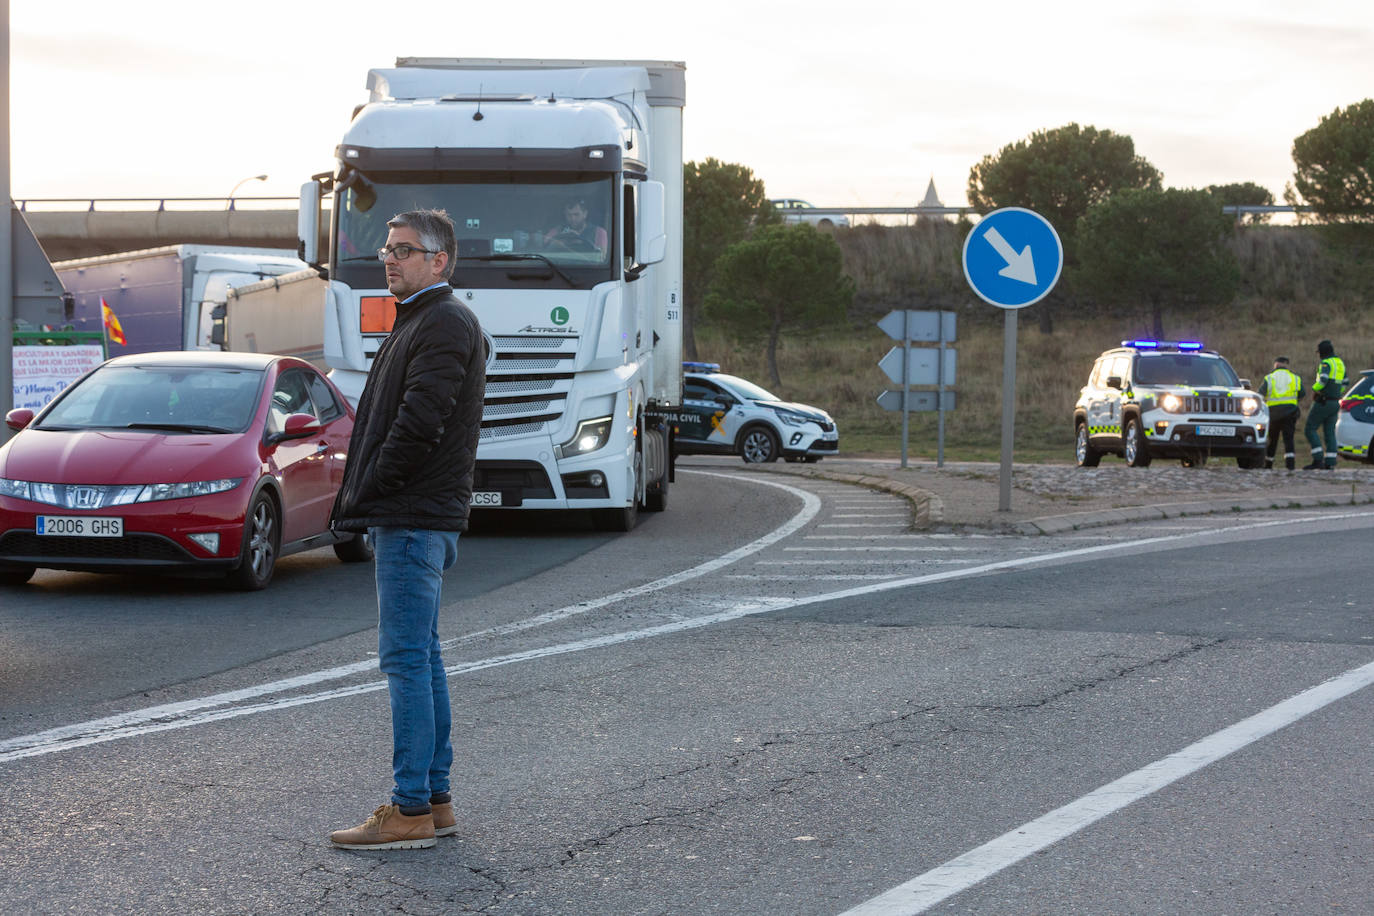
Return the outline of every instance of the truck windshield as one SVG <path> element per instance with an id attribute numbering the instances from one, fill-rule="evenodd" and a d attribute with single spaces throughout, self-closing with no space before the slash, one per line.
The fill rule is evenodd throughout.
<path id="1" fill-rule="evenodd" d="M 355 287 L 385 287 L 385 274 L 375 252 L 385 244 L 388 220 L 399 211 L 429 207 L 444 209 L 454 221 L 459 253 L 451 281 L 458 288 L 588 288 L 618 275 L 612 242 L 614 238 L 613 176 L 606 173 L 573 174 L 528 172 L 468 173 L 378 173 L 348 187 L 337 204 L 336 276 Z"/>
<path id="2" fill-rule="evenodd" d="M 1239 379 L 1231 366 L 1219 356 L 1207 354 L 1153 353 L 1139 355 L 1136 363 L 1134 383 L 1138 385 L 1167 386 L 1171 385 L 1197 387 L 1204 386 L 1239 387 Z"/>

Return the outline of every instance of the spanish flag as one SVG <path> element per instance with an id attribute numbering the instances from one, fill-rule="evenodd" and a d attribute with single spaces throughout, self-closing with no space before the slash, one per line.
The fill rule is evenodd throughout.
<path id="1" fill-rule="evenodd" d="M 118 318 L 102 297 L 100 299 L 101 309 L 104 325 L 108 338 L 112 341 L 121 345 L 128 345 Z"/>

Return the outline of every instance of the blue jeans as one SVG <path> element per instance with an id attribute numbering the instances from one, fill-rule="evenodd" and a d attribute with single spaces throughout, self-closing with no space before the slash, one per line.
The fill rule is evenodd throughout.
<path id="1" fill-rule="evenodd" d="M 431 795 L 450 791 L 449 772 L 452 761 L 450 698 L 438 634 L 438 618 L 443 573 L 455 563 L 459 532 L 393 527 L 374 527 L 368 530 L 374 544 L 379 616 L 379 661 L 381 671 L 387 675 L 393 728 L 394 805 L 428 806 Z"/>

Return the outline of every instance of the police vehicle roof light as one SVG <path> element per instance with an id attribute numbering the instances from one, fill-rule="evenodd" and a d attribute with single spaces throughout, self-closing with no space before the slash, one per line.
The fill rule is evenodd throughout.
<path id="1" fill-rule="evenodd" d="M 1124 347 L 1147 348 L 1157 348 L 1161 342 L 1149 339 L 1137 339 L 1135 340 L 1123 340 L 1121 345 Z"/>
<path id="2" fill-rule="evenodd" d="M 1199 341 L 1180 341 L 1177 345 L 1179 350 L 1201 350 L 1203 347 L 1203 343 Z"/>
<path id="3" fill-rule="evenodd" d="M 681 366 L 685 371 L 712 372 L 720 372 L 720 366 L 718 363 L 690 361 L 684 361 Z"/>

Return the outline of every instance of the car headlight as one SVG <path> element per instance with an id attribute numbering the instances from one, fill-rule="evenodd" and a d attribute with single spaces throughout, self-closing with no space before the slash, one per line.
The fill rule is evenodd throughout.
<path id="1" fill-rule="evenodd" d="M 557 457 L 562 458 L 572 457 L 589 453 L 598 449 L 605 445 L 609 438 L 613 418 L 608 416 L 580 421 L 574 436 L 556 449 Z"/>
<path id="2" fill-rule="evenodd" d="M 1182 398 L 1174 394 L 1166 394 L 1160 398 L 1160 407 L 1167 412 L 1176 413 L 1183 411 L 1184 402 Z"/>
<path id="3" fill-rule="evenodd" d="M 784 424 L 790 426 L 802 426 L 812 421 L 807 417 L 797 414 L 775 409 L 774 412 L 780 421 Z"/>
<path id="4" fill-rule="evenodd" d="M 244 478 L 234 478 L 182 483 L 141 484 L 81 487 L 97 491 L 99 495 L 93 501 L 88 498 L 80 507 L 74 505 L 71 492 L 78 485 L 65 485 L 0 478 L 0 495 L 68 508 L 98 508 L 208 495 L 228 491 L 238 486 Z"/>
<path id="5" fill-rule="evenodd" d="M 1246 416 L 1252 416 L 1258 412 L 1260 405 L 1259 400 L 1254 397 L 1243 397 L 1240 402 L 1241 413 Z"/>

